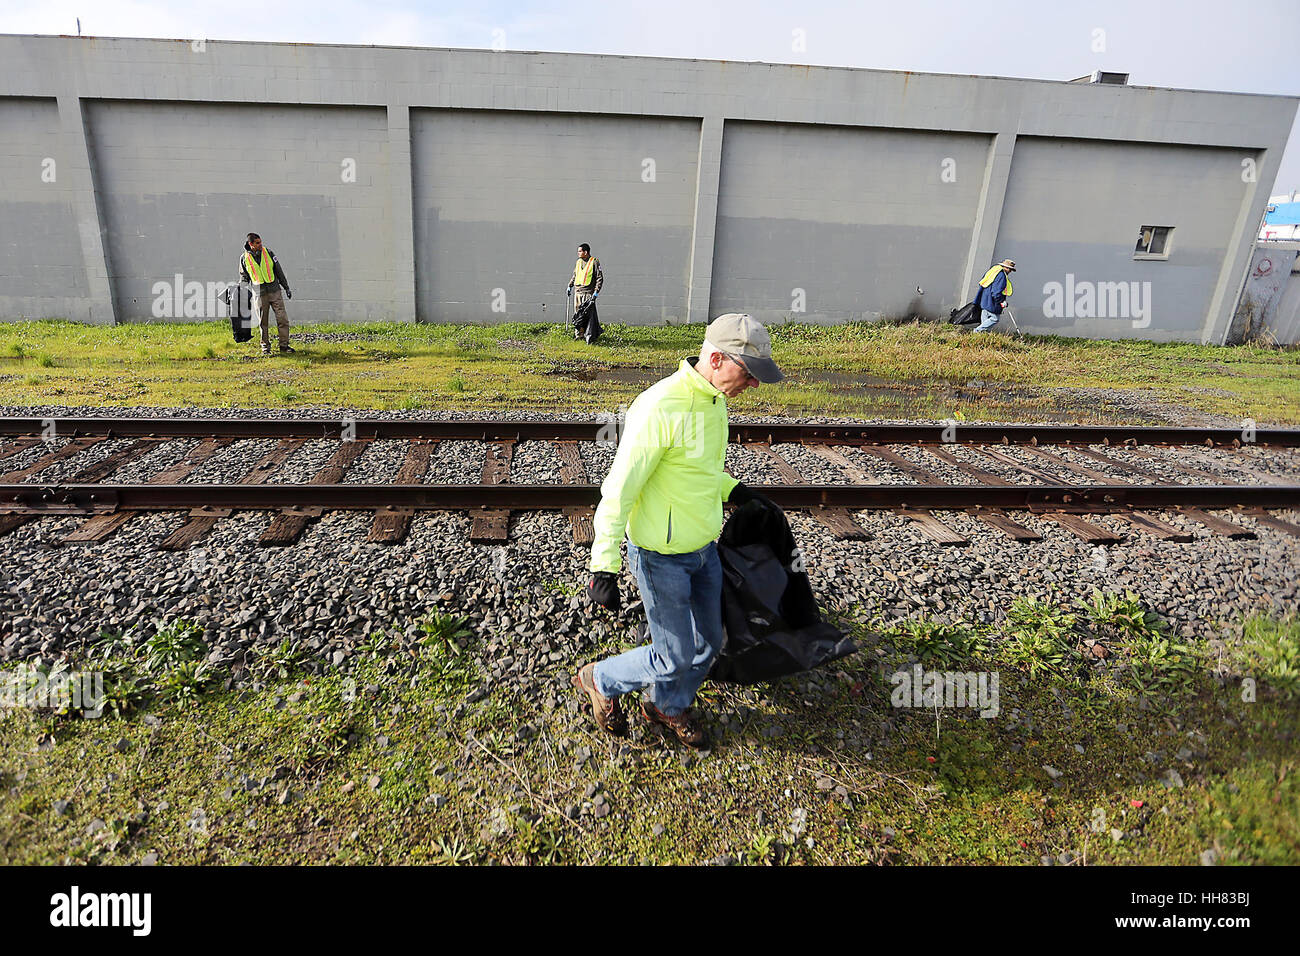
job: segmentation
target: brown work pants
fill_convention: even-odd
[[[267,352],[270,348],[269,333],[269,313],[273,310],[277,321],[279,348],[284,349],[289,346],[289,324],[282,290],[276,290],[264,293],[253,290],[252,303],[254,320],[260,324],[262,349]]]

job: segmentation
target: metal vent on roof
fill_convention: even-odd
[[[1098,70],[1088,75],[1072,79],[1068,82],[1075,83],[1107,84],[1114,85],[1127,85],[1129,77],[1128,73],[1107,72]]]

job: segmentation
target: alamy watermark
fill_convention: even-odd
[[[230,306],[222,305],[227,289],[233,295],[239,292],[239,284],[222,281],[201,282],[196,280],[186,281],[182,273],[176,273],[171,280],[159,280],[152,284],[151,293],[154,297],[151,309],[152,316],[157,319],[176,318],[200,318],[209,319],[221,317]]]
[[[58,928],[94,927],[110,927],[129,928],[136,937],[151,935],[152,894],[148,892],[82,892],[78,885],[72,885],[67,893],[55,893],[50,898],[51,911],[49,917],[50,926]]]
[[[891,694],[891,705],[896,708],[978,708],[980,717],[995,718],[1000,711],[999,696],[1000,680],[998,672],[955,672],[925,671],[919,663],[909,671],[897,671],[889,678],[893,688]]]
[[[1048,282],[1043,287],[1044,302],[1043,313],[1046,318],[1114,318],[1130,320],[1133,328],[1140,329],[1150,327],[1152,312],[1152,283],[1148,281],[1095,282],[1088,280],[1076,280],[1073,273],[1066,273],[1065,282]]]
[[[76,671],[53,669],[49,673],[22,663],[13,671],[0,672],[0,711],[20,708],[49,710],[55,712],[80,711],[84,718],[97,718],[102,716],[105,701],[103,673],[98,671]]]
[[[601,424],[597,431],[596,440],[598,447],[612,449],[617,447],[625,428],[627,405],[620,405],[616,413],[602,412],[597,414],[596,419]]]

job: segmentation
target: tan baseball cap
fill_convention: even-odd
[[[728,313],[716,318],[707,326],[705,340],[721,352],[741,361],[751,374],[761,382],[769,384],[782,381],[784,376],[771,357],[771,343],[769,334],[763,325],[748,314]]]
[[[998,265],[1005,267],[1010,271],[1016,271],[1016,264],[1014,260],[1009,259],[1005,259],[998,263]]]

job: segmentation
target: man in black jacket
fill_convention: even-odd
[[[262,355],[271,355],[269,336],[269,310],[274,310],[277,322],[280,354],[295,352],[289,344],[289,325],[284,299],[293,297],[280,263],[271,250],[264,248],[260,236],[255,233],[249,233],[240,262],[239,272],[241,281],[250,283],[253,292],[252,301],[254,319],[260,324]]]

